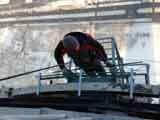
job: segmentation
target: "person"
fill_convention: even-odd
[[[107,54],[106,54],[104,49],[101,44],[97,41],[90,35],[86,33],[80,32],[70,32],[64,36],[63,40],[60,41],[55,50],[55,58],[61,70],[65,73],[69,71],[66,67],[64,61],[63,57],[65,54],[69,54],[67,55],[72,58],[76,66],[77,66],[84,70],[86,74],[90,76],[101,75],[106,75],[105,69],[104,68],[101,63],[102,60],[108,66],[112,65],[108,62]]]

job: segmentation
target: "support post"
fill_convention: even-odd
[[[37,89],[36,93],[38,97],[40,95],[41,87],[41,73],[39,73],[38,76],[38,82]]]
[[[116,65],[115,64],[115,58],[116,60],[115,55],[115,43],[113,38],[112,41],[112,64]]]
[[[134,78],[133,69],[131,67],[130,78],[130,97],[131,101],[133,98],[134,86]]]
[[[70,59],[69,64],[69,70],[71,70],[72,66],[72,61],[74,60]]]
[[[78,96],[81,96],[81,89],[82,77],[82,70],[80,69],[79,79],[78,86]]]
[[[116,56],[115,49],[116,51],[114,38],[112,38],[112,64],[115,65],[116,65],[116,60],[115,62],[116,58]],[[113,68],[111,68],[112,80],[116,83],[117,83],[115,74],[116,70],[115,67]]]
[[[146,66],[147,73],[145,77],[146,83],[146,85],[150,85],[149,72],[150,67],[148,63]]]

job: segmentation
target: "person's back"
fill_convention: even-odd
[[[86,33],[78,32],[71,32],[67,34],[63,37],[72,36],[74,36],[78,41],[80,44],[80,45],[87,44],[91,41],[95,40],[96,39],[92,39],[94,38],[90,35]]]

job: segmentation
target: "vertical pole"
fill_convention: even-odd
[[[112,40],[112,64],[116,65],[115,64],[115,43],[113,38]]]
[[[149,68],[150,68],[149,64],[146,65],[147,75],[145,76],[146,84],[146,85],[150,85],[149,74]]]
[[[69,64],[69,70],[71,70],[72,64],[72,59],[70,59]]]
[[[82,76],[82,70],[80,69],[79,79],[78,86],[78,96],[81,96],[81,88]]]
[[[130,99],[133,99],[134,86],[134,80],[133,75],[134,77],[133,73],[133,69],[131,69],[130,78]]]
[[[99,0],[96,0],[96,8],[100,7],[99,6]],[[97,9],[95,12],[95,17],[97,17]]]
[[[113,37],[112,40],[112,64],[115,65],[116,65],[115,58],[115,43]],[[115,75],[115,68],[111,68],[111,70],[112,80],[116,83],[117,83]]]
[[[36,93],[38,97],[40,95],[41,85],[41,73],[39,73],[38,77],[38,81],[37,92]]]

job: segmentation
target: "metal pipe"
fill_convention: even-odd
[[[70,59],[69,64],[69,70],[71,70],[72,66],[72,61],[74,60]]]
[[[38,76],[38,82],[37,89],[36,93],[38,97],[40,95],[41,87],[41,78],[42,74],[40,72]]]
[[[133,99],[134,86],[134,79],[133,68],[131,68],[130,77],[130,99]]]
[[[146,81],[146,85],[150,85],[150,81],[149,74],[150,66],[151,65],[147,64],[146,65],[147,74],[145,79]]]
[[[3,78],[0,79],[0,81],[8,80],[9,79],[18,77],[30,74],[36,72],[49,69],[52,68],[59,66],[57,65],[53,66],[52,66],[44,68],[31,71],[23,73],[22,73],[15,75]]]
[[[82,69],[80,69],[79,79],[78,86],[78,96],[81,96],[81,89],[82,77]]]

